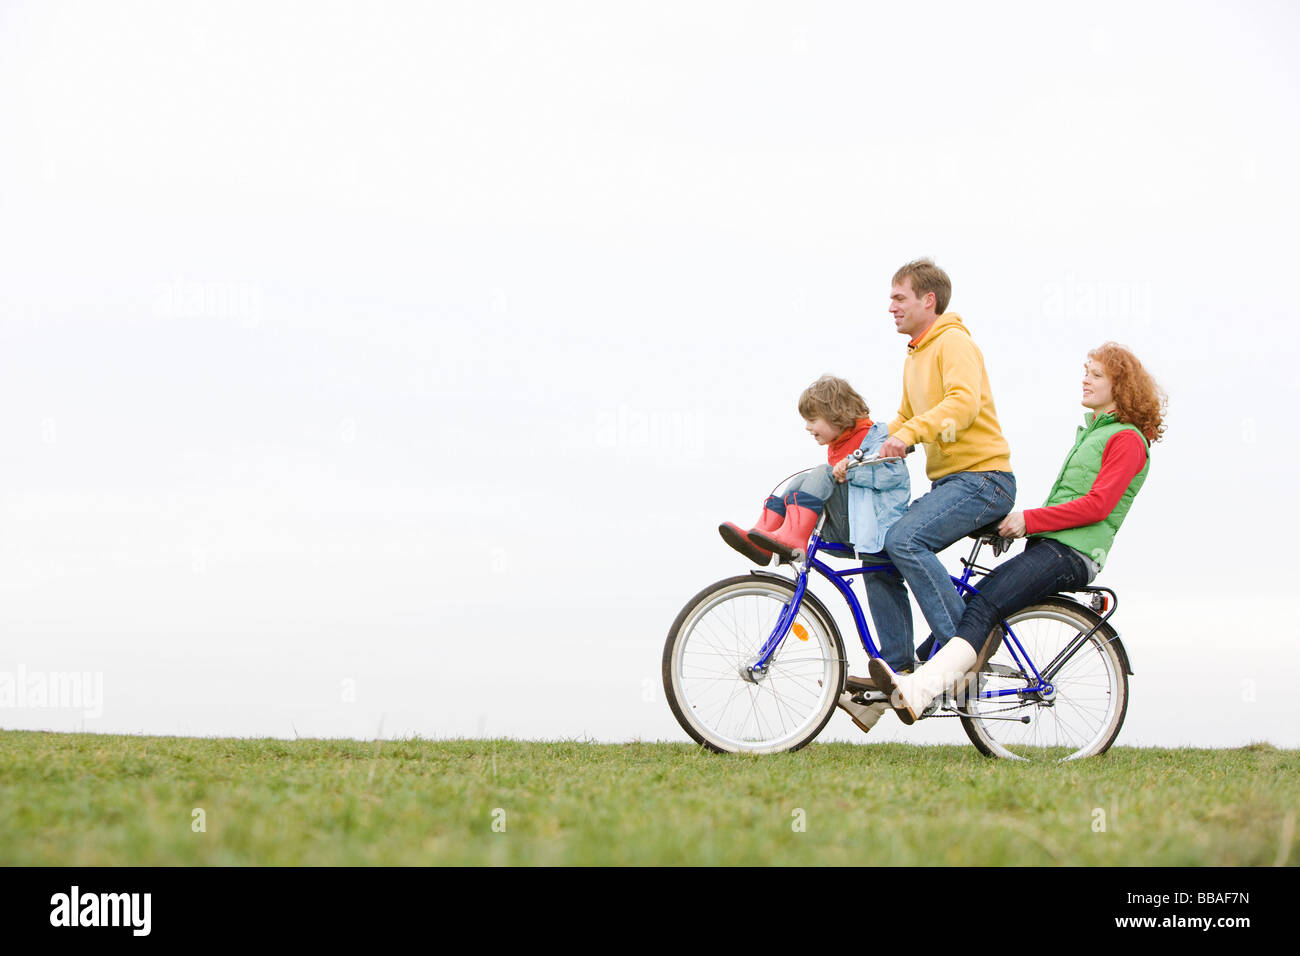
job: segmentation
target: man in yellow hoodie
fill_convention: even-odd
[[[952,288],[947,274],[927,258],[905,264],[893,277],[890,309],[898,332],[910,337],[903,375],[903,395],[898,416],[888,425],[889,437],[879,451],[881,457],[906,455],[909,445],[925,444],[931,491],[914,501],[885,537],[885,552],[909,583],[938,646],[952,638],[965,605],[937,554],[972,531],[1006,516],[1014,505],[1016,485],[1010,464],[1009,446],[1001,432],[982,355],[958,314],[946,312]],[[905,586],[895,574],[864,574],[874,610],[878,599],[893,607],[886,625],[877,620],[882,657],[896,673],[912,670],[914,656],[911,613]]]

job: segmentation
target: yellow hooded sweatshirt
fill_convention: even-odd
[[[889,434],[907,444],[926,443],[927,476],[931,481],[963,471],[1011,471],[1009,446],[1001,432],[982,355],[957,313],[944,313],[918,341],[908,347],[903,376],[903,397],[898,416],[888,426]]]

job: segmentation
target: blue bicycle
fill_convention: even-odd
[[[899,573],[890,565],[866,565],[837,570],[819,559],[819,554],[855,558],[851,547],[820,541],[820,521],[804,553],[794,555],[792,577],[762,569],[710,584],[686,604],[671,627],[663,653],[663,680],[668,703],[681,726],[694,741],[718,752],[771,753],[799,749],[814,739],[827,724],[846,685],[858,703],[884,702],[883,693],[848,683],[846,658],[840,631],[825,604],[808,589],[809,571],[814,569],[844,597],[868,657],[880,656],[859,600],[851,586],[853,575]],[[993,629],[977,662],[975,675],[959,699],[946,694],[920,716],[958,718],[972,743],[986,756],[1025,760],[1065,760],[1103,754],[1117,738],[1127,710],[1129,658],[1111,622],[1118,598],[1110,588],[1090,586],[1076,593],[1058,593],[1008,617]],[[976,563],[982,547],[998,541],[995,524],[971,533],[974,544],[960,576],[951,578],[962,594],[977,593],[971,581],[993,570]]]

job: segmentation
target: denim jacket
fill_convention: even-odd
[[[885,536],[890,527],[905,513],[910,503],[910,477],[905,460],[901,460],[850,469],[847,474],[847,495],[851,544],[857,552],[874,554],[883,551]],[[875,455],[889,436],[887,425],[877,422],[870,428],[861,446],[865,456]]]

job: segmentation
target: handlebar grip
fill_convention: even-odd
[[[858,448],[851,453],[851,457],[857,461],[861,461],[866,457],[862,449]],[[916,445],[914,444],[907,447],[905,454],[910,454],[916,450]]]

